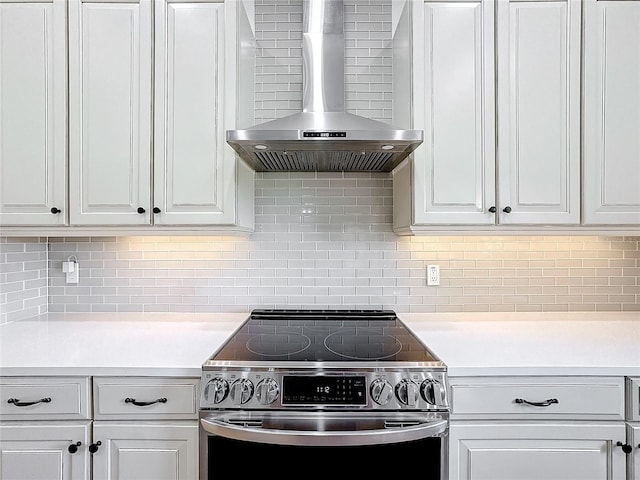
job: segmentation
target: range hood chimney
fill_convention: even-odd
[[[380,122],[345,112],[344,44],[343,21],[343,0],[303,0],[302,58],[303,74],[303,112],[257,125],[248,129],[227,131],[227,142],[255,171],[358,171],[389,172],[423,142],[422,130],[405,130]]]

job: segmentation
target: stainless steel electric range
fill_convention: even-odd
[[[364,475],[378,471],[377,455],[416,459],[407,468],[415,468],[423,480],[443,480],[447,478],[449,403],[446,365],[390,310],[253,310],[247,319],[203,365],[200,410],[200,480],[212,479],[220,461],[242,454],[249,460],[242,464],[243,473],[265,473],[264,464],[278,465],[278,478],[298,478],[303,472],[291,470],[282,463],[286,458],[294,458],[307,468],[331,470],[340,464],[340,476]]]

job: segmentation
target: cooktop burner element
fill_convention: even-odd
[[[401,352],[403,347],[399,340],[394,336],[379,332],[377,328],[372,328],[362,327],[354,329],[349,327],[346,327],[328,335],[324,340],[324,345],[330,352],[346,359],[355,360],[383,360],[389,358],[397,358]]]
[[[253,310],[250,315],[216,352],[203,365],[201,397],[201,408],[205,410],[291,410],[406,410],[448,412],[446,365],[390,310],[261,310]]]

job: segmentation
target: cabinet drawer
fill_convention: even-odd
[[[90,391],[89,377],[0,377],[0,420],[52,420],[75,419],[89,419]]]
[[[200,378],[134,377],[94,377],[94,419],[192,419],[197,418],[198,410],[199,388]]]
[[[451,394],[452,418],[487,418],[588,419],[624,419],[624,378],[615,377],[470,377],[468,378],[451,378]]]

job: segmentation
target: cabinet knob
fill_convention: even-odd
[[[137,213],[142,214],[143,214],[147,211],[142,207],[138,207],[137,209]]]
[[[61,210],[56,207],[52,207],[50,211],[51,211],[52,214],[56,214],[61,213]]]
[[[68,452],[72,454],[76,453],[78,451],[78,447],[81,446],[82,443],[79,441],[74,444],[69,445],[68,448]]]
[[[98,451],[100,444],[101,446],[101,441],[99,441],[95,443],[90,445],[88,448],[90,453],[94,454],[95,453]]]
[[[495,206],[492,206],[487,210],[491,213],[496,213],[497,209]]]
[[[153,213],[157,214],[161,213],[161,209],[158,207],[153,207]]]
[[[620,447],[625,454],[627,454],[631,453],[632,449],[632,446],[628,444],[623,444],[623,443],[619,441],[615,444]]]
[[[510,213],[512,210],[510,206],[507,206],[503,208],[503,212],[508,213]]]

